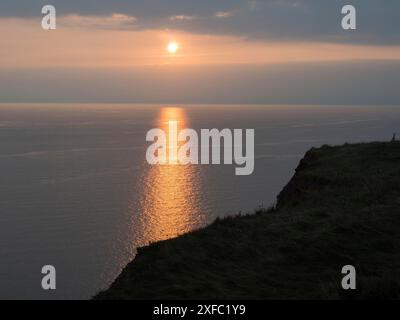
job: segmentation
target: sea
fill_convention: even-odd
[[[250,214],[260,207],[267,208],[274,205],[277,194],[292,177],[299,162],[308,149],[325,145],[390,140],[396,131],[400,137],[400,107],[394,106],[218,105],[185,105],[175,104],[157,105],[123,104],[3,104],[0,110],[0,299],[89,299],[98,292],[108,287],[128,262],[134,259],[138,247],[169,238],[206,226],[216,219],[231,215]],[[177,121],[179,128],[204,129],[255,129],[254,171],[251,175],[239,176],[235,174],[235,164],[193,165],[148,165],[145,152],[151,143],[146,140],[146,133],[153,128],[164,128],[169,121]],[[42,289],[42,267],[50,264],[56,268],[56,290]]]

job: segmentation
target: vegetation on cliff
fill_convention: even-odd
[[[400,298],[400,142],[351,144],[334,147],[326,146],[308,151],[298,167],[293,178],[279,195],[276,207],[269,210],[259,210],[252,215],[232,217],[217,221],[204,229],[139,249],[137,256],[123,271],[109,289],[96,295],[97,299],[283,299]],[[341,287],[343,265],[355,265],[357,272],[357,289],[344,291]]]

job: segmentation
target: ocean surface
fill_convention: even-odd
[[[276,196],[292,176],[299,161],[308,149],[326,144],[334,145],[349,142],[389,141],[395,131],[400,135],[400,107],[374,106],[351,106],[195,105],[120,105],[58,104],[0,104],[0,299],[86,299],[108,286],[130,260],[135,256],[136,248],[158,240],[166,239],[209,224],[218,217],[250,212],[260,206],[267,207],[273,204]],[[149,166],[146,161],[146,134],[149,129],[164,126],[170,120],[177,120],[180,128],[207,129],[255,129],[255,172],[249,176],[235,176],[235,165]],[[41,287],[41,267],[49,264],[55,266],[57,271],[57,290],[45,292]]]

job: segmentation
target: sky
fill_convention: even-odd
[[[400,1],[396,0],[336,0],[166,0],[120,1],[92,0],[47,1],[31,0],[1,0],[0,5],[0,102],[106,102],[157,103],[250,103],[315,104],[400,104],[400,95],[395,85],[400,79]],[[357,30],[345,30],[341,29],[341,6],[351,3],[357,9]],[[41,26],[41,7],[47,4],[55,5],[57,15],[57,30],[43,30]],[[166,51],[169,42],[178,42],[179,50],[173,54]]]

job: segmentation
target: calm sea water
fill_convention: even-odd
[[[273,203],[277,194],[290,178],[303,154],[312,146],[378,140],[389,141],[394,131],[400,133],[400,108],[392,107],[286,106],[228,106],[200,105],[196,106],[112,105],[12,105],[2,104],[0,110],[0,298],[84,299],[107,287],[129,261],[135,256],[136,248],[155,241],[172,237],[208,224],[217,217],[251,211],[261,205],[266,207]],[[249,176],[235,176],[234,166],[167,166],[157,167],[146,165],[145,154],[148,145],[144,138],[150,128],[163,126],[169,120],[177,120],[181,128],[255,128],[255,172]],[[48,263],[57,268],[57,290],[49,292],[41,289],[41,267]]]

